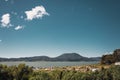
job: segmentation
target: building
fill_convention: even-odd
[[[120,62],[115,62],[115,65],[120,65]]]

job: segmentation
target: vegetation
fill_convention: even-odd
[[[66,70],[62,71],[60,70],[46,71],[38,71],[34,72],[30,78],[30,80],[120,80],[120,74],[119,76],[120,72],[120,66],[113,66],[107,69],[104,69],[104,68],[99,71],[91,72],[83,72],[85,73],[82,72],[71,70],[70,71]]]
[[[0,65],[0,80],[29,80],[30,75],[34,72],[33,71],[32,68],[27,66],[24,64],[20,64],[17,66],[11,66],[9,67],[5,65]]]
[[[111,64],[117,62],[119,62],[120,60],[120,49],[116,49],[113,53],[114,54],[103,55],[101,59],[101,64]]]
[[[49,71],[41,70],[35,70],[34,72],[32,68],[27,66],[24,64],[20,64],[17,66],[9,66],[9,67],[5,65],[0,65],[0,80],[120,80],[120,66],[116,66],[114,65],[109,68],[105,69],[107,68],[102,68],[101,70],[92,72],[93,71],[85,72],[75,71],[74,69],[72,70],[65,70],[57,69]]]

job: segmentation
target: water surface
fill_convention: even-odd
[[[86,65],[99,63],[95,61],[87,62],[82,62],[84,61],[80,62],[46,62],[42,61],[32,62],[20,62],[22,61],[18,62],[19,61],[15,62],[0,62],[0,64],[3,64],[8,66],[17,65],[23,63],[29,66],[38,67],[43,67],[41,68],[46,67],[57,67],[70,66],[75,66]]]

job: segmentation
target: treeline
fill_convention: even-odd
[[[101,59],[101,64],[112,64],[116,62],[119,62],[120,60],[120,49],[116,49],[113,53],[114,54],[111,54],[103,55]]]
[[[32,68],[25,65],[25,64],[21,64],[17,66],[11,66],[9,67],[5,65],[0,65],[0,80],[120,80],[120,66],[113,66],[107,69],[102,68],[100,71],[99,71],[91,72],[93,71],[88,72],[84,72],[84,73],[79,71],[71,70],[54,70],[50,71],[40,70],[33,71],[33,69]]]

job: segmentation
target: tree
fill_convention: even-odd
[[[103,55],[101,59],[101,64],[111,64],[115,62],[115,59],[113,55],[111,54],[107,54],[109,55]]]
[[[116,62],[119,62],[120,60],[120,49],[116,49],[113,53],[113,56]]]

